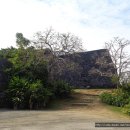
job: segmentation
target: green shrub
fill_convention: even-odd
[[[35,108],[39,109],[40,108],[46,107],[46,106],[48,103],[51,96],[53,95],[52,90],[51,91],[48,87],[44,86],[41,80],[37,80],[32,82],[28,81],[27,79],[16,76],[15,76],[11,79],[8,90],[7,91],[8,99],[12,107],[14,107],[14,109],[19,109],[28,108],[32,109]]]
[[[53,83],[53,90],[54,92],[56,97],[63,97],[61,98],[66,97],[67,97],[71,94],[72,90],[72,87],[67,83],[64,81],[60,80]]]
[[[126,105],[122,108],[122,112],[130,116],[130,103]]]
[[[52,95],[52,94],[51,90],[43,85],[41,80],[36,80],[36,81],[29,84],[28,93],[29,91],[29,96],[27,100],[30,100],[28,101],[29,103],[29,107],[30,109],[35,108],[41,108],[46,107],[47,103],[48,103],[50,98]]]
[[[121,87],[122,91],[123,91],[130,94],[130,83],[123,83]]]
[[[103,103],[108,103],[106,104],[112,105],[113,99],[113,98],[112,94],[105,92],[101,94],[100,97]]]
[[[129,97],[128,99],[129,95],[121,90],[117,89],[119,90],[114,91],[116,92],[110,93],[105,92],[100,95],[100,97],[102,101],[102,102],[106,103],[110,105],[119,106],[117,107],[122,107],[127,104],[128,104],[129,100],[128,101]]]
[[[128,104],[128,102],[129,94],[125,91],[122,90],[122,89],[119,89],[115,90],[115,92],[113,92],[114,99],[113,104],[115,106],[119,106],[120,107],[121,106],[122,107],[127,104]]]
[[[127,105],[127,100],[126,99],[121,96],[123,95],[118,95],[114,96],[113,94],[113,98],[112,105],[119,107],[123,107],[126,103]]]
[[[26,92],[28,89],[28,82],[25,78],[21,78],[17,76],[14,76],[10,81],[8,90],[7,91],[8,99],[9,101],[14,107],[16,110],[19,106],[23,106],[25,100],[25,96]]]

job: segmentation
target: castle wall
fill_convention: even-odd
[[[78,69],[73,72],[65,70],[64,73],[61,78],[64,80],[65,80],[71,84],[72,85],[76,87],[81,87],[85,88],[90,87],[90,88],[101,87],[105,88],[109,87],[113,87],[115,86],[112,82],[111,80],[113,75],[116,74],[117,74],[116,68],[115,68],[108,50],[104,49],[99,50],[85,52],[82,52],[75,55],[71,55],[63,57],[65,58],[68,58],[76,63],[80,64],[79,65]]]

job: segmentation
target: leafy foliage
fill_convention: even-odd
[[[130,103],[126,105],[122,108],[122,112],[130,116]]]
[[[102,101],[102,102],[106,103],[110,105],[113,105],[118,107],[122,107],[128,103],[128,99],[129,95],[121,90],[116,90],[115,92],[111,93],[105,92],[100,95],[100,97]]]
[[[130,115],[130,83],[122,83],[122,85],[120,85],[120,87],[112,92],[112,93],[105,92],[100,95],[100,97],[102,101],[103,102],[108,104],[111,105],[119,107],[121,107],[122,112],[128,115]]]
[[[122,83],[122,85],[120,87],[123,91],[129,94],[130,94],[130,83],[129,82],[127,83]]]
[[[11,81],[10,79],[9,88],[7,90],[8,99],[9,101],[14,107],[16,110],[20,105],[21,107],[24,103],[25,98],[25,94],[28,88],[28,81],[24,78],[20,78],[15,76],[13,77],[12,77]]]
[[[100,97],[102,101],[102,102],[112,105],[112,94],[105,92],[101,94]]]
[[[29,45],[30,41],[26,38],[24,37],[22,33],[16,33],[16,39],[17,37],[16,41],[17,45],[22,48],[25,47],[27,47]]]
[[[54,84],[51,86],[53,86],[53,90],[55,94],[56,97],[64,98],[62,97],[68,97],[72,91],[72,87],[67,83],[64,81],[60,80],[52,83]]]

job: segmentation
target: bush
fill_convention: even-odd
[[[46,106],[49,101],[49,100],[53,93],[52,92],[48,87],[44,86],[41,80],[38,80],[31,82],[24,78],[16,76],[14,76],[11,80],[9,86],[8,91],[7,89],[8,101],[9,101],[11,105],[10,107],[14,107],[14,109],[18,109],[29,108],[31,109],[35,108],[39,109],[40,108],[46,107]]]
[[[130,94],[130,83],[123,83],[121,87],[122,91],[123,91]]]
[[[62,98],[70,96],[70,95],[72,91],[72,87],[67,83],[61,80],[54,82],[52,86],[53,86],[53,90],[56,97],[61,97]]]
[[[100,97],[102,101],[102,102],[106,103],[110,105],[113,105],[118,107],[122,107],[127,104],[128,104],[129,100],[128,101],[129,97],[128,99],[129,95],[121,90],[117,89],[119,90],[114,91],[116,92],[110,93],[105,92],[100,95]]]
[[[122,107],[127,104],[128,104],[128,102],[129,94],[121,89],[117,89],[117,91],[116,89],[114,93],[113,91],[113,98],[114,96],[113,104],[112,105],[120,107],[121,106]]]
[[[119,95],[115,96],[113,94],[113,100],[112,105],[119,107],[123,107],[126,103],[127,105],[127,100],[126,99],[121,96],[123,95]]]
[[[126,105],[122,108],[122,112],[130,116],[130,103]]]
[[[106,104],[112,105],[113,99],[113,98],[112,94],[105,92],[101,94],[100,97],[103,103],[108,103]]]
[[[30,100],[28,101],[29,103],[29,107],[30,109],[35,108],[41,108],[46,107],[47,103],[48,103],[50,98],[52,95],[52,94],[51,90],[43,85],[41,80],[37,80],[34,82],[29,84],[29,86],[28,90],[29,94],[27,100]]]
[[[28,88],[28,82],[25,78],[21,78],[17,76],[14,76],[10,81],[8,90],[7,91],[8,100],[10,103],[10,105],[11,103],[16,110],[17,108],[24,105],[25,97],[26,92]]]

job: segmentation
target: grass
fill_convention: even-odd
[[[107,108],[115,113],[123,115],[129,118],[130,118],[130,116],[122,112],[122,107],[119,107],[110,105],[103,103],[105,106]]]
[[[122,113],[122,110],[121,112],[122,108],[122,107],[110,106],[109,104],[107,107],[111,110],[118,113]]]

